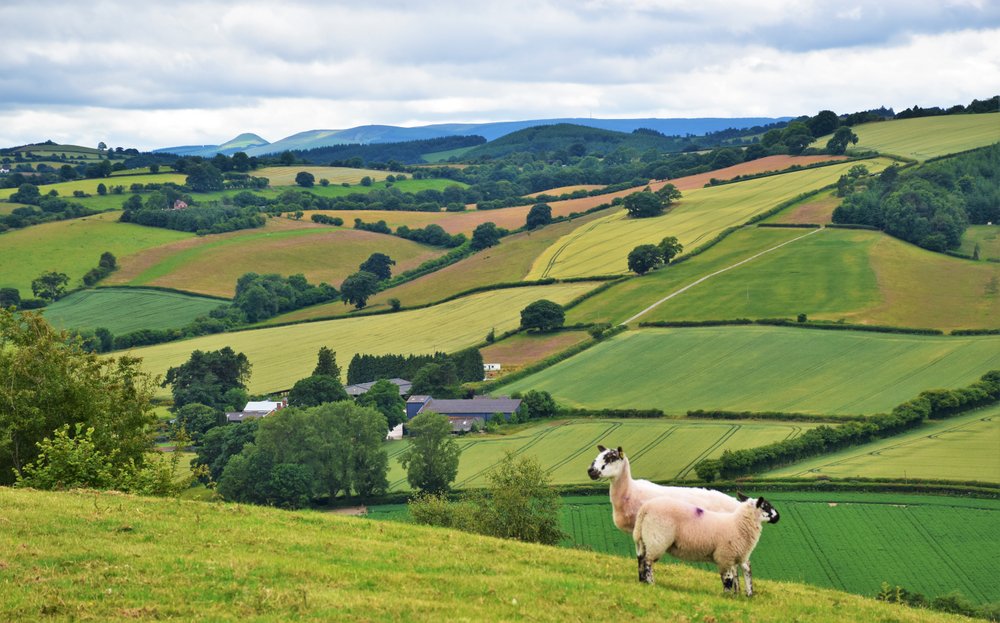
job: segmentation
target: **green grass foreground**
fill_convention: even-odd
[[[656,587],[636,583],[634,562],[620,557],[527,544],[389,522],[245,506],[140,498],[127,495],[89,492],[51,493],[2,489],[0,527],[0,620],[109,621],[137,620],[216,621],[497,621],[501,620],[580,621],[600,616],[623,620],[726,621],[960,621],[968,619],[892,605],[838,592],[774,581],[758,574],[754,599],[724,597],[715,573],[682,567],[661,566]]]

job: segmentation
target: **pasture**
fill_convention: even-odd
[[[320,513],[79,491],[59,493],[2,488],[0,494],[5,529],[0,531],[3,566],[5,589],[0,595],[0,619],[12,621],[63,620],[121,621],[154,619],[269,622],[353,620],[376,621],[579,621],[607,611],[632,621],[662,621],[667,613],[696,612],[700,621],[752,620],[759,623],[833,623],[841,620],[957,623],[968,619],[882,603],[843,593],[774,581],[762,570],[757,594],[751,601],[722,595],[716,574],[678,566],[653,589],[635,582],[633,563],[618,557],[470,535],[438,529]]]
[[[369,302],[369,307],[374,309],[387,308],[389,298],[398,298],[404,306],[416,306],[435,302],[467,290],[496,283],[521,281],[537,255],[563,234],[584,223],[600,218],[601,214],[597,213],[568,222],[564,222],[502,238],[500,244],[474,254],[456,263],[375,295]],[[274,318],[271,322],[287,322],[345,314],[349,311],[340,303],[331,303],[299,310]]]
[[[557,401],[568,406],[592,408],[659,408],[672,415],[698,409],[798,412],[817,414],[872,414],[886,411],[929,388],[958,388],[977,380],[984,372],[1000,368],[1000,336],[960,337],[904,335],[759,326],[724,326],[675,329],[645,329],[623,332],[567,360],[493,391],[505,394],[532,389],[549,391]]]
[[[518,327],[520,320],[520,310],[533,301],[544,298],[563,304],[595,286],[591,283],[571,283],[493,291],[469,296],[433,307],[390,314],[355,317],[207,336],[132,350],[130,354],[144,358],[143,368],[154,374],[164,374],[169,367],[183,364],[194,350],[215,350],[227,346],[246,354],[254,368],[248,386],[251,393],[275,392],[291,388],[296,381],[309,375],[314,368],[319,347],[325,345],[336,351],[338,361],[345,370],[350,359],[358,352],[374,354],[451,352],[481,343],[491,328],[498,333]],[[159,395],[169,395],[165,389]]]
[[[312,283],[326,282],[339,288],[343,280],[374,252],[385,253],[398,263],[392,267],[394,272],[405,271],[442,254],[442,250],[400,238],[365,231],[334,228],[285,219],[270,219],[264,229],[243,230],[220,235],[202,237],[156,248],[120,261],[122,268],[107,280],[107,284],[142,286],[148,285],[173,288],[200,294],[227,297],[233,297],[237,279],[248,271],[262,274],[275,273],[285,276],[301,273]]]
[[[103,327],[118,335],[142,329],[167,329],[183,327],[197,317],[206,314],[225,302],[218,299],[199,297],[160,290],[133,288],[97,288],[76,292],[44,308],[44,317],[50,324],[62,329],[92,329]]]
[[[748,495],[764,495],[782,513],[780,522],[765,526],[752,558],[755,585],[766,586],[776,581],[800,582],[875,597],[883,582],[920,592],[930,599],[957,590],[977,604],[1000,601],[1000,588],[983,569],[994,565],[996,528],[1000,518],[1000,500],[890,494],[822,492],[755,492],[748,490]],[[611,522],[611,506],[606,496],[565,497],[561,515],[563,530],[570,535],[561,545],[622,556],[622,564],[634,567],[634,548],[631,537],[620,531]],[[668,557],[659,563],[659,582],[664,582],[686,564],[714,571],[713,565],[684,563]]]
[[[485,363],[489,362],[500,363],[504,374],[558,353],[580,343],[591,339],[587,331],[563,331],[555,333],[540,334],[528,333],[520,333],[511,337],[479,349]]]
[[[185,175],[177,173],[161,173],[157,174],[125,175],[109,178],[101,178],[83,179],[42,185],[38,187],[41,194],[44,195],[54,190],[62,197],[72,200],[74,191],[80,191],[96,196],[98,184],[104,184],[109,190],[113,186],[120,185],[124,186],[127,193],[131,184],[169,183],[184,184],[186,179]],[[0,201],[5,200],[18,190],[15,188],[0,189]],[[118,207],[129,195],[115,195],[119,200]]]
[[[730,184],[686,191],[683,198],[662,216],[650,218],[629,218],[627,212],[623,209],[568,234],[554,244],[537,259],[527,277],[533,279],[549,277],[560,278],[627,273],[627,254],[637,245],[659,242],[664,236],[676,236],[688,251],[709,240],[727,228],[741,225],[751,218],[801,194],[833,183],[855,163],[844,163],[819,168],[792,172]],[[889,165],[887,158],[864,161],[870,171],[876,172]]]
[[[304,171],[313,174],[315,178],[316,187],[321,188],[318,182],[322,179],[327,179],[333,184],[340,184],[346,182],[350,184],[359,184],[363,177],[369,177],[374,181],[382,181],[393,172],[380,170],[339,167],[304,165],[292,165],[290,166],[278,166],[262,167],[249,172],[255,177],[268,178],[270,186],[296,186],[295,178],[298,173]]]
[[[938,479],[1000,483],[1000,406],[994,405],[963,415],[943,420],[929,421],[919,428],[893,437],[804,461],[768,472],[766,477],[817,477],[848,478],[859,477],[905,479]]]
[[[991,259],[1000,260],[1000,224],[992,225],[973,225],[969,226],[962,238],[960,252],[972,256],[977,246],[979,247],[979,256],[981,260]]]
[[[933,157],[941,156],[986,146],[1000,141],[1000,113],[937,116],[895,120],[862,124],[852,128],[860,141],[851,149],[874,151],[923,161]],[[832,135],[828,135],[815,140],[812,147],[824,147]]]
[[[971,262],[928,251],[878,232],[855,230],[825,229],[712,278],[665,302],[641,317],[641,321],[703,320],[712,319],[794,317],[800,312],[815,320],[845,321],[854,323],[943,329],[996,327],[1000,316],[1000,297],[989,294],[990,284],[1000,280],[1000,264]]]
[[[47,223],[4,233],[0,245],[0,287],[14,287],[20,290],[23,298],[31,295],[31,281],[47,270],[66,273],[70,279],[70,287],[75,286],[85,273],[96,266],[103,251],[111,251],[120,261],[128,255],[175,241],[193,238],[193,234],[164,229],[117,222],[118,214],[106,213],[76,219]]]
[[[621,446],[630,460],[633,477],[659,481],[695,479],[694,465],[703,459],[717,457],[724,451],[755,447],[794,437],[817,424],[792,422],[705,421],[682,419],[570,419],[537,423],[506,435],[467,435],[458,440],[462,451],[458,475],[452,487],[459,489],[486,486],[485,473],[502,459],[506,452],[535,457],[549,473],[554,485],[584,484],[591,482],[586,470],[597,453],[596,445]],[[409,490],[405,472],[395,459],[410,443],[406,440],[387,444],[390,458],[389,487],[394,490]]]

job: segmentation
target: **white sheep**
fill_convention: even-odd
[[[714,562],[718,565],[724,591],[739,592],[738,565],[742,566],[747,597],[753,595],[750,556],[759,539],[763,523],[777,523],[780,515],[764,498],[750,499],[740,494],[740,508],[730,512],[713,511],[667,497],[655,498],[643,504],[638,515],[633,533],[637,556],[640,582],[653,583],[652,565],[666,553],[683,560],[703,562]]]
[[[592,480],[603,478],[611,479],[609,494],[613,508],[613,521],[617,528],[631,535],[635,524],[636,516],[642,504],[651,499],[664,496],[715,511],[731,511],[737,509],[740,505],[736,499],[719,491],[709,489],[692,487],[664,486],[645,480],[634,480],[631,476],[629,461],[621,447],[611,450],[599,445],[599,453],[587,471]]]

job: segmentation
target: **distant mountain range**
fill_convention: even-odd
[[[207,157],[220,153],[228,155],[241,151],[253,156],[344,144],[392,143],[454,136],[477,135],[485,138],[489,141],[529,127],[567,123],[620,132],[630,132],[639,128],[648,128],[669,136],[696,136],[731,128],[740,129],[791,120],[791,117],[751,117],[747,118],[655,118],[621,119],[565,118],[483,123],[456,123],[428,125],[409,128],[385,125],[368,125],[339,130],[312,130],[301,132],[271,143],[256,134],[244,133],[220,145],[196,145],[167,147],[153,150],[157,152]]]

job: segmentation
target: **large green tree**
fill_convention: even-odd
[[[627,255],[627,262],[629,269],[638,274],[642,275],[657,267],[663,260],[661,252],[657,245],[649,244],[644,244],[636,247]]]
[[[429,412],[415,416],[407,425],[411,439],[411,444],[400,456],[398,460],[407,473],[407,481],[413,488],[432,493],[447,491],[457,475],[460,454],[461,450],[454,438],[450,421],[445,415]]]
[[[499,244],[501,236],[499,228],[492,222],[485,222],[477,226],[472,233],[471,246],[474,250],[481,250]]]
[[[188,361],[179,366],[169,368],[162,384],[163,388],[170,384],[174,402],[174,408],[178,409],[189,403],[201,403],[221,411],[232,410],[244,405],[232,403],[232,397],[243,395],[231,390],[246,390],[246,383],[249,379],[252,365],[243,353],[236,353],[228,346],[216,351],[193,351]]]
[[[187,175],[185,184],[193,191],[198,192],[205,192],[223,190],[224,186],[222,173],[216,167],[206,162],[189,166],[186,170]]]
[[[406,420],[405,408],[405,402],[399,392],[399,388],[393,383],[384,379],[376,382],[369,390],[358,398],[358,404],[376,409],[386,418],[389,431]]]
[[[526,223],[525,227],[528,229],[533,229],[547,225],[552,222],[552,208],[546,203],[539,203],[532,206],[526,218]]]
[[[545,299],[541,299],[528,304],[520,313],[521,320],[520,327],[526,330],[534,329],[542,332],[549,331],[562,327],[565,320],[565,312],[559,304]]]
[[[297,381],[288,393],[288,400],[290,405],[298,407],[311,407],[326,403],[347,400],[349,397],[339,379],[328,375],[314,375]]]
[[[663,238],[657,246],[659,250],[664,263],[669,264],[679,253],[683,251],[683,246],[674,235]]]
[[[61,297],[65,292],[69,279],[67,275],[60,272],[48,271],[43,273],[31,283],[32,290],[35,296],[47,301],[54,301]]]
[[[373,273],[366,271],[359,271],[348,276],[341,285],[341,296],[345,304],[353,304],[357,309],[361,309],[365,307],[369,298],[378,291],[378,277]]]
[[[850,127],[844,126],[837,129],[833,136],[827,142],[826,147],[831,154],[841,154],[845,153],[846,149],[849,144],[857,144],[859,139]]]
[[[461,393],[460,381],[455,364],[449,360],[427,363],[418,370],[412,381],[411,393],[417,395],[428,395],[437,398],[458,398]]]
[[[368,259],[363,262],[359,267],[360,271],[366,271],[375,275],[380,280],[387,280],[391,278],[391,266],[397,263],[389,256],[385,254],[376,252],[370,255]]]
[[[666,207],[666,204],[661,197],[651,192],[644,191],[631,194],[623,198],[623,204],[629,215],[634,218],[644,218],[658,216],[662,214]]]
[[[152,448],[151,428],[155,420],[150,402],[154,391],[154,381],[142,369],[140,360],[132,357],[100,358],[84,351],[79,342],[49,326],[40,315],[28,312],[16,314],[0,308],[0,484],[12,484],[15,474],[38,456],[38,443],[67,424],[72,431],[77,423],[93,429],[92,440],[98,451],[109,457],[114,454],[113,463],[119,466],[131,461],[138,465],[144,464],[146,452]]]
[[[317,364],[311,376],[322,375],[330,376],[339,380],[341,377],[341,370],[336,361],[336,352],[325,346],[321,346],[318,352]]]

